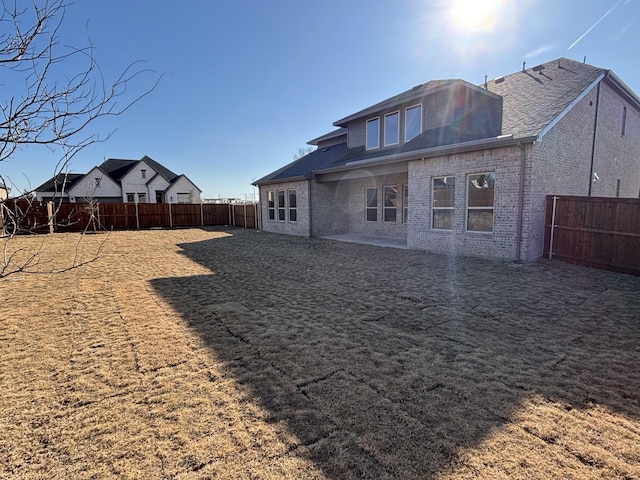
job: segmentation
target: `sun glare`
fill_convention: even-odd
[[[453,25],[457,28],[472,33],[488,32],[493,30],[497,23],[500,9],[505,0],[485,0],[481,1],[475,0],[455,0],[451,8],[451,13]]]

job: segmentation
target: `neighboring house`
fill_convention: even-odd
[[[8,197],[8,190],[5,184],[4,183],[0,183],[0,201],[2,200],[6,200]]]
[[[305,236],[326,236],[344,234],[378,235],[406,239],[407,247],[445,252],[529,260],[542,256],[546,194],[640,197],[640,98],[611,71],[563,58],[495,79],[479,86],[460,80],[430,81],[333,123],[338,129],[308,142],[318,149],[255,182],[260,191],[262,227],[266,231]]]
[[[41,185],[35,191],[36,199],[43,201],[58,199],[71,203],[91,201],[102,202],[161,203],[201,203],[201,190],[184,175],[177,175],[148,156],[144,156],[141,160],[109,159],[98,166],[94,167],[86,174],[60,174]]]

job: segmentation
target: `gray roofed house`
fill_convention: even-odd
[[[44,183],[35,189],[36,199],[43,201],[58,199],[67,202],[95,201],[104,202],[161,203],[199,203],[202,191],[184,175],[178,175],[149,157],[144,155],[140,160],[118,159],[107,159],[101,164],[92,168],[87,174],[60,174]]]
[[[318,149],[254,182],[260,189],[262,230],[306,236],[354,234],[394,237],[411,248],[529,260],[543,255],[545,200],[547,194],[640,197],[640,98],[610,70],[561,58],[476,85],[459,79],[429,81],[334,122],[337,129],[308,142]]]

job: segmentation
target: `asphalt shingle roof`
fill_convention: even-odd
[[[534,136],[539,134],[581,94],[590,85],[601,75],[607,72],[606,70],[565,58],[562,58],[534,67],[535,71],[531,68],[502,77],[502,81],[494,79],[488,82],[488,90],[503,97],[503,134],[512,134],[516,137]]]
[[[48,192],[61,192],[64,186],[64,191],[68,191],[72,187],[81,179],[85,176],[85,174],[61,173],[45,182],[33,191]]]
[[[540,134],[582,94],[600,78],[607,74],[608,70],[564,58],[560,58],[537,66],[488,81],[486,90],[502,97],[502,111],[501,128],[495,128],[494,117],[475,116],[471,122],[462,118],[459,123],[425,131],[414,139],[397,147],[368,151],[363,147],[347,149],[346,143],[315,151],[255,182],[256,184],[269,183],[308,176],[312,173],[333,167],[343,166],[350,162],[368,160],[441,146],[451,145],[474,140],[512,134],[514,138],[534,137]],[[336,126],[345,126],[348,122],[385,109],[412,99],[426,96],[442,88],[467,83],[460,80],[436,80],[420,85],[335,122]]]

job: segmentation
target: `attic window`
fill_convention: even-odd
[[[417,105],[406,108],[405,113],[405,142],[409,141],[421,133],[422,125],[422,104]]]
[[[375,118],[366,121],[366,150],[374,149],[379,147],[379,125],[380,121],[379,116]]]
[[[98,187],[100,186],[101,179],[100,177],[96,177],[94,178],[95,182],[95,186]]]
[[[399,112],[397,111],[392,113],[386,114],[384,120],[384,144],[385,146],[397,144],[399,143]]]
[[[143,179],[144,179],[148,178],[146,176],[146,169],[141,169],[141,175]]]

